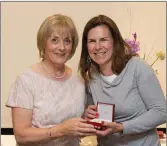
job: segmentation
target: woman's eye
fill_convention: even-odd
[[[100,40],[102,41],[106,41],[108,40],[104,38],[102,39]]]
[[[51,40],[55,43],[58,43],[58,39],[55,38]]]
[[[72,41],[70,39],[66,39],[64,40],[65,44],[70,44]]]
[[[88,43],[92,43],[96,41],[93,40],[88,40]]]

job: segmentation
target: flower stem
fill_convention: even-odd
[[[159,58],[158,56],[151,65],[152,67],[155,63]]]

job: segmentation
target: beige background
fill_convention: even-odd
[[[161,49],[166,52],[166,2],[1,2],[1,65],[2,69],[1,76],[1,112],[2,118],[1,127],[12,127],[10,109],[6,108],[5,105],[8,95],[11,86],[17,75],[24,71],[27,67],[36,62],[39,61],[38,52],[36,45],[36,35],[39,27],[45,18],[52,14],[59,13],[67,15],[71,17],[74,21],[77,27],[79,35],[81,40],[82,36],[82,32],[85,25],[88,20],[92,17],[99,14],[104,14],[112,18],[117,24],[124,38],[128,38],[131,33],[136,31],[141,44],[141,56],[145,51],[149,52],[153,48],[153,52]],[[165,95],[166,95],[166,60],[164,61],[160,61],[155,64],[155,68],[159,70],[159,74],[158,77]],[[71,66],[76,73],[81,50],[81,42],[80,42],[75,55],[67,64]],[[133,13],[132,26],[130,29],[130,12]]]

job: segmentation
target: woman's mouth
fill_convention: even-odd
[[[65,53],[55,53],[56,55],[61,56],[65,56]]]
[[[99,53],[93,53],[97,56],[102,56],[107,52],[97,52]]]

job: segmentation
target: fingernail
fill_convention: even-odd
[[[99,115],[97,112],[95,116],[98,117]]]
[[[98,108],[97,105],[95,110],[97,111]]]
[[[104,121],[102,121],[101,124],[104,125]]]

